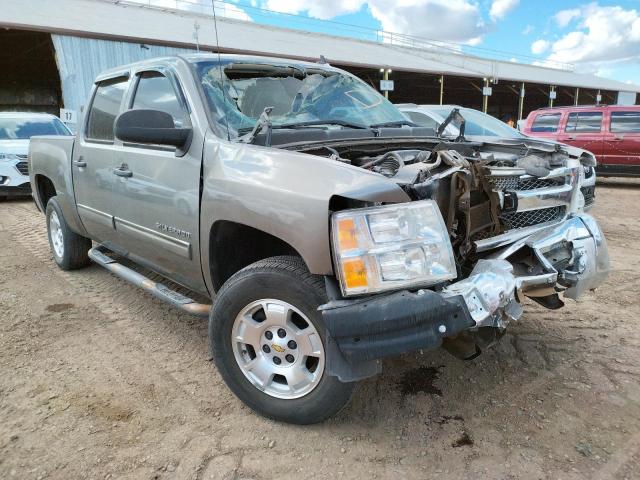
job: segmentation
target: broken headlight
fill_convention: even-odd
[[[452,247],[443,219],[436,203],[430,200],[409,203],[342,211],[332,215],[332,239],[336,271],[344,296],[379,292],[410,287],[429,286],[457,277]]]

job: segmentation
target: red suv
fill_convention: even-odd
[[[597,171],[600,176],[640,176],[640,105],[632,106],[597,106],[558,107],[538,109],[529,114],[523,132],[526,136],[543,137],[590,151],[596,156],[598,163]]]

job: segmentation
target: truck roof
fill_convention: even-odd
[[[318,63],[284,58],[248,55],[207,53],[191,53],[174,56],[157,57],[121,66],[104,71],[97,77],[96,82],[125,74],[127,71],[148,65],[156,65],[159,63],[171,63],[177,60],[182,60],[191,63],[196,63],[204,61],[218,61],[218,58],[223,64],[230,63],[254,63],[260,65],[289,66],[301,68],[312,68],[328,70],[340,70],[327,63]]]

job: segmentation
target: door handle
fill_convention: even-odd
[[[570,137],[566,137],[565,140],[574,140],[577,138],[573,136],[568,136]]]
[[[81,155],[78,159],[73,162],[74,164],[75,165],[80,168],[83,168],[87,166],[87,164],[82,156]]]
[[[612,140],[613,141],[622,141],[625,139],[622,137],[614,136]]]
[[[123,177],[131,177],[133,176],[133,172],[129,170],[128,170],[126,166],[121,167],[113,170],[113,173],[118,176]]]

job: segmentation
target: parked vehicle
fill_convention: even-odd
[[[640,176],[640,105],[632,106],[613,106],[597,105],[592,106],[558,107],[535,110],[529,114],[523,133],[532,136],[550,139],[588,150],[594,153],[598,161],[596,169],[599,175],[608,176]]]
[[[406,104],[397,104],[396,106],[412,121],[419,125],[432,128],[436,130],[447,118],[453,110],[457,109],[465,121],[465,127],[464,136],[470,138],[482,137],[519,138],[525,137],[520,132],[498,119],[481,111],[456,105],[428,105]],[[449,137],[457,137],[460,133],[459,122],[453,121],[445,126],[443,134]]]
[[[398,104],[398,108],[412,121],[421,126],[432,128],[437,131],[440,126],[444,124],[451,113],[456,109],[465,123],[464,137],[468,139],[487,143],[496,142],[503,144],[511,139],[517,143],[522,143],[542,145],[546,148],[555,148],[550,146],[557,143],[549,139],[532,138],[527,136],[494,117],[481,111],[455,105],[432,105]],[[584,165],[584,178],[581,188],[585,203],[585,210],[589,210],[594,205],[595,199],[596,172],[593,166]],[[460,136],[460,118],[447,122],[441,134],[453,140]],[[579,149],[573,149],[572,156],[593,156],[590,152]]]
[[[588,152],[542,142],[512,141],[484,143],[436,136],[432,129],[417,127],[376,91],[351,74],[325,64],[256,57],[198,54],[145,61],[105,72],[97,78],[77,137],[39,137],[31,140],[31,181],[38,207],[45,213],[53,259],[63,269],[81,268],[91,260],[179,308],[209,318],[209,336],[213,360],[229,388],[252,409],[271,418],[297,423],[316,423],[338,412],[350,399],[355,382],[381,372],[381,358],[442,346],[461,358],[473,358],[500,338],[509,322],[520,318],[525,295],[552,310],[564,305],[559,295],[572,299],[601,284],[609,269],[606,241],[595,219],[584,212],[581,192],[584,168],[595,162]],[[119,261],[123,257],[167,277],[167,285],[157,283]],[[196,301],[196,295],[213,298],[213,305]],[[194,294],[178,293],[178,284]]]
[[[28,171],[28,150],[30,137],[34,135],[72,135],[67,127],[54,115],[25,112],[0,112],[0,199],[19,196],[29,196],[31,192]]]

